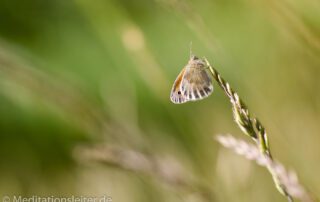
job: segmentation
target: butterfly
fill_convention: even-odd
[[[209,96],[213,92],[212,77],[208,71],[208,67],[204,59],[200,59],[194,55],[190,57],[187,65],[184,67],[177,77],[173,85],[170,96],[171,101],[176,104],[181,104],[190,101],[195,101],[203,99]]]

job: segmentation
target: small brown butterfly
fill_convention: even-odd
[[[173,103],[177,104],[181,104],[190,101],[195,101],[203,99],[209,96],[213,91],[212,78],[207,69],[206,61],[195,56],[191,56],[187,64],[182,70],[177,77],[173,85],[171,92],[170,98]]]

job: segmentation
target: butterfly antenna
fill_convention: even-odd
[[[190,59],[193,55],[192,50],[192,40],[189,45],[189,50],[190,48],[189,52],[190,50]]]

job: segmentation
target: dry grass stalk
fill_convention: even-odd
[[[314,201],[310,195],[306,190],[299,182],[297,175],[293,170],[286,170],[283,164],[274,160],[267,155],[260,152],[257,146],[248,143],[242,140],[239,140],[230,135],[220,135],[216,137],[217,141],[227,148],[232,149],[236,153],[250,160],[254,161],[258,164],[269,169],[273,176],[274,174],[285,189],[289,195],[295,198],[299,199],[304,202],[310,202]]]

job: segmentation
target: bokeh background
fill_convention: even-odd
[[[215,135],[229,133],[249,141],[248,137],[244,136],[233,121],[230,102],[215,83],[215,92],[206,100],[174,106],[169,99],[171,86],[176,76],[189,59],[190,41],[194,55],[206,57],[247,103],[252,114],[258,117],[267,129],[273,155],[287,167],[296,171],[302,183],[319,198],[320,190],[320,21],[320,2],[316,0],[202,0],[198,1],[184,0],[89,0],[55,1],[32,0],[26,1],[0,0],[0,195],[47,196],[96,196],[107,195],[112,197],[112,201],[168,201],[287,201],[277,191],[267,170],[222,147],[213,139]],[[90,161],[90,153],[76,152],[79,147],[89,147],[95,150],[97,146],[105,148],[94,153],[108,162]]]

